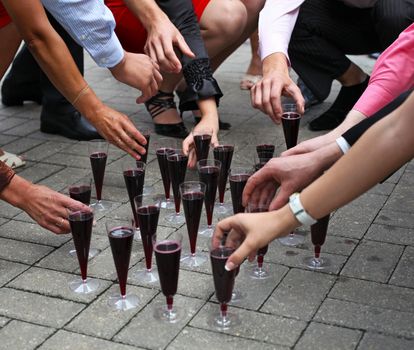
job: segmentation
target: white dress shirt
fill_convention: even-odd
[[[74,40],[81,46],[86,49],[92,58],[99,66],[109,68],[113,67],[119,63],[124,57],[124,51],[114,31],[115,25],[115,21],[111,12],[104,4],[103,0],[41,0],[45,7],[65,29]]]

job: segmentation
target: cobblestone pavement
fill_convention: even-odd
[[[313,272],[303,267],[302,258],[311,254],[312,245],[307,231],[304,245],[299,248],[287,248],[273,241],[265,260],[272,277],[263,282],[251,280],[247,274],[247,266],[243,266],[235,286],[245,297],[230,308],[241,317],[241,325],[229,331],[218,332],[206,323],[210,315],[218,310],[209,263],[197,270],[181,269],[176,303],[182,312],[182,320],[173,325],[160,324],[153,319],[153,307],[164,300],[159,288],[137,283],[132,273],[144,263],[142,244],[134,244],[127,290],[140,296],[140,304],[137,309],[123,313],[111,311],[107,305],[108,294],[118,290],[114,266],[104,225],[105,217],[100,217],[93,231],[92,245],[103,250],[89,263],[89,275],[100,280],[101,285],[97,293],[85,296],[77,296],[68,289],[68,282],[79,273],[78,262],[67,254],[73,246],[70,235],[56,236],[39,227],[23,211],[0,202],[0,349],[113,349],[221,349],[414,349],[414,165],[413,161],[386,181],[333,215],[322,254],[331,260],[332,266],[325,272]],[[10,108],[0,107],[0,146],[8,151],[25,155],[28,164],[18,173],[31,181],[62,191],[70,184],[91,173],[86,144],[39,132],[39,107],[28,103],[23,107]],[[248,93],[239,90],[238,83],[248,61],[249,45],[244,45],[218,72],[217,77],[225,94],[220,107],[221,118],[233,124],[231,131],[223,132],[219,138],[237,145],[234,164],[251,164],[255,137],[273,139],[279,153],[285,149],[282,130],[271,123],[268,118],[250,106]],[[143,107],[135,104],[136,93],[112,79],[107,71],[96,67],[87,59],[86,77],[99,96],[111,106],[129,115],[139,127],[153,127]],[[111,146],[103,196],[113,202],[113,209],[107,217],[130,215],[130,209],[121,172],[121,164],[128,156]],[[161,194],[162,186],[153,148],[150,148],[146,181]],[[306,113],[301,125],[300,140],[317,135],[307,130],[308,121],[330,105],[326,102]],[[178,230],[186,234],[186,226],[170,227],[162,216],[158,234],[166,235]],[[209,241],[200,237],[198,244],[199,250],[208,251]],[[373,61],[358,56],[357,61],[369,70]],[[197,178],[195,172],[189,172],[186,178]],[[192,126],[190,115],[185,120]]]

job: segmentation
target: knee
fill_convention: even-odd
[[[214,15],[210,16],[210,20],[207,26],[209,30],[210,30],[216,34],[229,38],[235,37],[239,37],[243,31],[246,24],[247,18],[247,14],[245,6],[238,0],[227,1],[217,0],[213,0],[215,8],[214,11]]]

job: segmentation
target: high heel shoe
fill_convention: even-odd
[[[176,105],[174,101],[174,95],[171,93],[167,93],[160,91],[145,103],[146,108],[149,113],[153,119],[160,114],[170,109],[176,109]],[[187,137],[189,133],[183,122],[172,124],[162,124],[154,123],[155,133],[165,136],[179,138],[183,139]]]

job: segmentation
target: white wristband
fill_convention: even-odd
[[[294,215],[297,219],[302,225],[312,225],[316,223],[317,221],[308,214],[303,207],[302,202],[301,204],[299,193],[295,193],[290,196],[289,201],[289,205]]]
[[[344,137],[340,136],[342,137],[337,138],[336,141],[337,144],[343,153],[344,154],[345,154],[349,151],[351,147]]]

